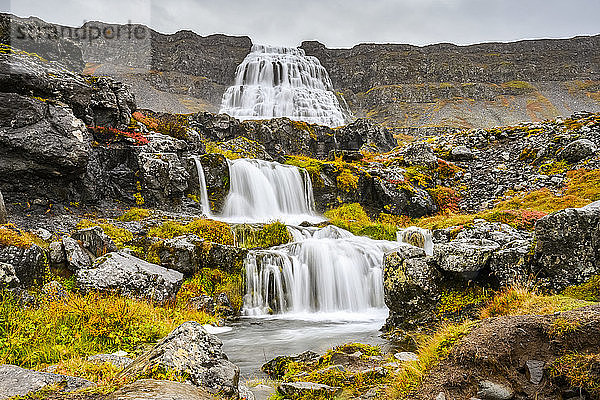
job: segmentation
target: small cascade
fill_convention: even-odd
[[[200,160],[198,156],[194,156],[194,158],[197,170],[199,187],[200,195],[200,203],[202,207],[202,211],[207,217],[211,217],[212,215],[208,194],[206,182],[203,168]]]
[[[245,312],[249,315],[261,315],[271,313],[317,313],[362,312],[375,308],[384,309],[382,263],[384,252],[392,249],[397,246],[397,242],[378,241],[363,237],[357,237],[346,231],[331,225],[323,229],[288,227],[295,242],[267,250],[250,251],[246,261],[246,283]]]
[[[297,48],[277,47],[261,45],[253,45],[252,50],[237,68],[235,82],[224,94],[219,113],[224,113],[242,120],[287,117],[291,119],[335,127],[344,125],[345,121],[344,113],[333,91],[332,83],[327,72],[316,57],[306,56],[304,50]]]
[[[417,247],[424,248],[426,255],[431,256],[433,255],[433,240],[431,231],[423,228],[411,226],[407,228],[398,230],[396,236],[397,234],[397,241],[403,242]]]
[[[224,206],[223,217],[240,221],[266,221],[278,219],[286,221],[295,216],[300,218],[305,217],[314,219],[314,201],[311,181],[305,170],[295,167],[267,161],[252,159],[239,159],[235,160],[228,160],[230,177],[230,190]]]

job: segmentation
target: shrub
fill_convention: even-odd
[[[47,247],[47,244],[40,238],[33,234],[20,230],[10,223],[6,225],[0,225],[0,246],[14,246],[22,248],[28,248],[35,244],[41,245],[41,247]]]
[[[231,273],[217,269],[203,268],[191,278],[185,281],[177,294],[176,303],[180,306],[184,307],[188,304],[190,299],[198,296],[204,294],[212,297],[222,293],[226,294],[233,308],[236,312],[240,312],[243,307],[244,285],[243,272],[235,273]]]
[[[432,197],[438,207],[440,213],[444,214],[449,213],[455,213],[459,211],[459,207],[458,203],[460,199],[459,195],[451,188],[440,186],[433,189],[429,189],[428,192]]]
[[[549,369],[550,378],[554,381],[566,380],[570,387],[589,392],[592,398],[597,398],[600,394],[600,354],[584,354],[570,353],[554,360]]]
[[[135,145],[141,146],[149,143],[148,139],[139,132],[131,131],[125,131],[113,128],[97,126],[88,126],[88,130],[92,133],[95,139],[104,142],[109,143],[120,140],[123,138],[128,138],[133,139]]]
[[[150,211],[146,209],[140,208],[132,208],[122,214],[118,219],[124,222],[139,221],[143,219],[148,218],[150,215]]]

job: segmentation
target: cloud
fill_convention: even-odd
[[[201,35],[216,33],[250,36],[255,43],[296,46],[304,40],[318,40],[330,47],[349,47],[363,42],[426,44],[445,42],[468,44],[489,41],[511,41],[520,39],[549,37],[554,38],[600,33],[597,17],[600,13],[600,3],[596,0],[455,0],[316,0],[293,1],[287,0],[136,0],[130,1],[116,0],[88,1],[66,0],[57,1],[39,0],[0,0],[1,9],[22,16],[37,16],[47,21],[70,25],[80,25],[89,19],[115,23],[137,22],[146,24],[161,32],[170,33],[183,29],[190,29]]]

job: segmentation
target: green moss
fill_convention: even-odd
[[[551,161],[541,165],[539,169],[539,173],[545,175],[556,175],[564,173],[568,171],[570,167],[568,163],[564,160],[560,161]]]
[[[441,319],[459,319],[472,316],[467,314],[473,313],[487,301],[491,298],[491,293],[480,287],[470,287],[465,290],[459,291],[444,291],[439,301],[435,311],[436,315]]]
[[[200,218],[186,224],[174,221],[167,221],[159,226],[151,228],[148,233],[148,236],[164,239],[170,239],[187,234],[193,234],[208,241],[225,245],[234,245],[234,237],[230,226],[224,222]]]
[[[571,297],[577,299],[587,301],[596,302],[600,302],[600,275],[596,275],[584,284],[569,287],[563,291],[563,295]]]
[[[127,243],[133,241],[133,233],[128,230],[124,228],[120,228],[102,219],[98,220],[94,220],[82,219],[77,225],[77,229],[83,229],[98,226],[103,230],[105,234],[111,238],[115,244],[119,249],[125,248]]]
[[[387,221],[373,222],[368,216],[362,206],[358,203],[344,204],[337,208],[331,209],[325,212],[325,217],[329,219],[330,223],[343,229],[347,230],[356,235],[361,236],[366,236],[376,240],[396,240],[397,227]]]
[[[249,225],[239,225],[233,228],[238,245],[248,249],[253,248],[265,248],[277,246],[291,242],[291,237],[284,223],[277,221],[272,223],[264,225],[259,229],[257,229]]]

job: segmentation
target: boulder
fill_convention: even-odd
[[[46,300],[54,300],[54,301],[58,300],[63,299],[67,297],[67,293],[65,289],[62,284],[57,281],[52,281],[43,285],[42,290],[41,288],[41,293]]]
[[[514,241],[524,240],[528,240],[532,238],[532,234],[526,231],[518,230],[506,224],[497,222],[491,222],[481,219],[475,219],[472,225],[464,227],[457,235],[455,239],[483,239],[495,242],[502,246]]]
[[[571,208],[553,213],[538,220],[535,227],[536,244],[535,255],[538,265],[536,273],[551,288],[560,290],[570,285],[583,283],[595,275],[600,274],[600,200],[584,207],[575,209]]]
[[[525,283],[530,275],[532,263],[532,256],[531,252],[533,244],[533,239],[527,239],[525,240],[517,240],[510,242],[493,252],[490,261],[490,269],[491,273],[497,280],[497,285],[501,287],[508,287],[516,283]]]
[[[6,246],[4,247],[0,246],[0,262],[11,264],[14,268],[15,274],[20,281],[21,285],[28,286],[32,285],[36,281],[41,281],[44,275],[45,269],[45,253],[42,248],[34,244],[28,247]]]
[[[203,167],[207,189],[212,211],[217,213],[221,212],[224,206],[226,198],[229,192],[230,178],[227,160],[222,154],[206,154],[199,157]],[[197,191],[198,179],[195,163],[190,170],[190,181],[191,179],[190,189]]]
[[[564,160],[570,163],[576,163],[594,155],[597,150],[596,145],[591,141],[587,139],[579,139],[570,143],[562,150],[556,155],[559,160]]]
[[[213,400],[214,396],[204,390],[188,384],[177,382],[163,380],[147,379],[141,379],[126,385],[109,395],[107,400],[154,400],[158,399],[165,400]]]
[[[93,262],[91,255],[87,252],[79,242],[71,237],[67,236],[62,237],[62,242],[66,258],[66,262],[68,267],[71,271],[75,272],[82,269],[90,268]]]
[[[460,146],[453,147],[450,152],[450,159],[454,161],[468,161],[473,159],[474,158],[474,154],[472,150],[464,145],[460,145]]]
[[[287,366],[292,362],[297,362],[306,364],[309,363],[317,363],[320,357],[317,353],[310,351],[306,351],[297,355],[287,356],[278,356],[264,364],[260,369],[273,379],[281,379],[287,370]]]
[[[6,209],[3,196],[1,190],[0,192],[0,225],[5,224],[8,222],[7,212]]]
[[[0,290],[5,289],[12,289],[17,287],[20,285],[20,281],[16,275],[14,267],[10,264],[0,262]]]
[[[86,250],[87,250],[95,257],[99,257],[111,252],[117,251],[117,247],[111,238],[103,232],[104,231],[98,226],[88,228],[79,230],[72,234],[72,238],[80,242]]]
[[[143,185],[143,189],[145,196],[149,201],[162,204],[169,204],[175,200],[181,198],[187,190],[189,177],[188,173],[179,157],[176,153],[156,153],[143,151],[138,154],[138,162],[141,174]]]
[[[368,146],[371,150],[380,153],[388,152],[397,146],[397,142],[390,131],[384,127],[366,118],[360,118],[340,128],[336,135],[336,139],[339,145],[338,150],[361,150],[364,146]]]
[[[397,326],[411,327],[425,314],[429,312],[435,305],[440,296],[438,287],[441,277],[434,264],[433,258],[426,256],[424,249],[403,243],[400,247],[385,253],[383,262],[384,276],[384,300],[390,311],[386,325],[390,327]]]
[[[226,396],[238,397],[239,368],[230,362],[221,350],[222,342],[215,336],[209,333],[197,322],[191,321],[182,324],[161,341],[153,348],[140,356],[121,372],[121,377],[138,377],[153,368],[162,368],[186,375],[192,384],[203,388],[214,394],[219,393]]]
[[[278,387],[278,391],[282,396],[290,398],[331,398],[339,395],[342,391],[342,387],[336,387],[310,382],[284,382]]]
[[[133,362],[133,359],[120,355],[117,352],[112,354],[98,354],[87,357],[87,360],[97,364],[109,363],[110,364],[117,368],[124,368]],[[122,352],[124,354],[128,353]]]
[[[403,152],[404,162],[409,165],[416,165],[431,168],[435,167],[437,165],[438,159],[434,152],[429,144],[423,142],[419,142],[408,145]]]
[[[439,268],[444,271],[460,273],[466,279],[471,279],[476,277],[478,272],[486,268],[493,253],[500,248],[499,243],[485,239],[458,239],[445,243],[441,243],[434,246],[433,256]]]
[[[503,385],[489,381],[488,379],[483,381],[479,382],[479,389],[477,395],[483,400],[511,400],[514,396],[514,392],[509,388]]]
[[[58,384],[66,385],[60,390],[63,392],[71,392],[75,390],[93,385],[93,383],[84,379],[50,373],[43,372],[24,369],[13,365],[0,365],[0,400],[7,399],[19,396],[26,396],[32,394],[49,385]]]
[[[126,253],[118,252],[113,252],[97,259],[91,268],[77,270],[76,279],[79,287],[85,291],[117,291],[126,296],[145,298],[161,303],[165,302],[174,298],[183,281],[183,274],[145,261]]]
[[[48,251],[49,259],[51,266],[57,268],[66,267],[66,263],[67,261],[64,246],[62,240],[60,241],[55,241],[50,243]]]

